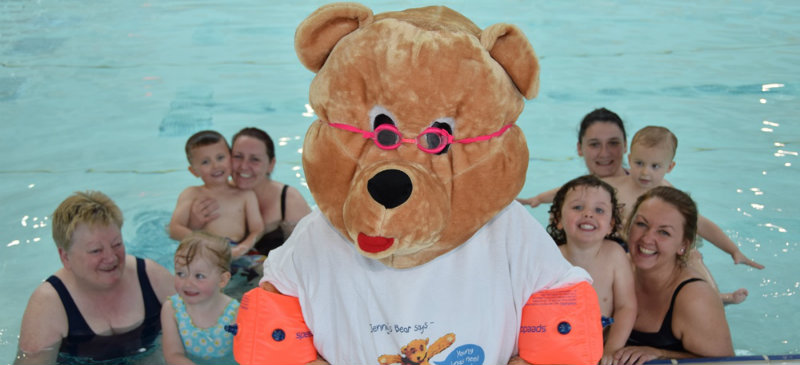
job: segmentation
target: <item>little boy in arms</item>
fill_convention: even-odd
[[[228,183],[232,168],[229,147],[224,137],[219,132],[206,130],[198,132],[189,138],[185,148],[187,158],[190,164],[188,168],[193,175],[202,179],[204,185],[188,187],[180,194],[169,225],[169,233],[171,238],[179,241],[192,232],[188,225],[190,217],[190,209],[194,200],[207,195],[212,195],[219,204],[219,218],[209,222],[201,229],[208,233],[226,238],[237,245],[231,249],[233,258],[237,258],[245,254],[252,248],[263,229],[263,223],[255,193],[250,190],[240,190]]]

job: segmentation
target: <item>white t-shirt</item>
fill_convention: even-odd
[[[450,333],[455,335],[454,343],[428,360],[432,363],[446,362],[450,364],[505,364],[516,351],[522,308],[531,294],[540,290],[556,288],[590,279],[584,270],[569,264],[541,225],[518,202],[513,202],[490,221],[465,243],[449,252],[423,265],[407,269],[394,269],[359,254],[351,242],[345,240],[318,209],[303,219],[285,244],[271,252],[264,264],[264,281],[268,281],[284,294],[299,298],[305,320],[314,336],[314,344],[318,352],[331,364],[377,364],[380,355],[399,355],[402,348],[414,340],[429,338],[429,347],[438,339]]]

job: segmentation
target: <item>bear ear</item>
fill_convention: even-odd
[[[295,50],[302,64],[311,71],[316,73],[321,69],[331,51],[339,40],[348,34],[371,23],[373,19],[373,14],[371,10],[363,5],[356,3],[333,3],[321,7],[311,14],[298,26],[295,36]]]
[[[516,26],[508,24],[495,24],[488,27],[481,32],[480,39],[481,45],[488,50],[490,54],[505,70],[524,97],[531,100],[537,95],[539,86],[539,64],[533,48],[522,31]]]

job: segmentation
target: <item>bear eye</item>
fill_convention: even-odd
[[[398,132],[392,119],[388,116],[384,114],[378,114],[373,121],[374,127],[376,143],[381,146],[399,146],[402,137]],[[391,128],[377,129],[383,125],[387,125],[393,127]]]
[[[369,114],[369,118],[373,130],[377,129],[380,125],[389,124],[396,127],[396,123],[392,114],[392,113],[382,106],[376,105],[370,110]]]
[[[439,139],[443,137],[430,133],[425,136],[428,146],[438,146],[441,142]],[[441,122],[437,121],[430,125],[434,128],[438,128],[444,130],[449,134],[452,135],[452,128],[449,124],[445,122]],[[450,144],[448,144],[441,150],[435,154],[439,155],[446,153],[449,149]]]
[[[381,113],[381,114],[376,115],[373,121],[373,130],[375,129],[379,126],[385,124],[395,125],[394,120],[393,122],[392,118],[385,114]]]

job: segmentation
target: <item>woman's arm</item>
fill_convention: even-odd
[[[290,186],[287,190],[286,207],[285,218],[284,220],[294,225],[301,219],[311,212],[309,205],[298,190]]]
[[[699,215],[697,231],[700,236],[713,244],[725,252],[731,255],[735,264],[743,263],[758,269],[763,269],[764,266],[748,258],[741,252],[736,244],[724,233],[720,227],[702,215]]]
[[[695,282],[684,287],[676,298],[672,324],[673,334],[680,339],[685,349],[698,357],[713,357],[734,356],[731,336],[723,305],[716,290],[707,283],[703,282]]]
[[[676,299],[673,311],[672,326],[673,335],[680,340],[686,352],[671,351],[645,346],[635,346],[625,347],[616,352],[614,358],[614,364],[639,364],[656,359],[673,359],[707,357],[721,357],[734,356],[732,341],[723,306],[716,290],[707,283],[701,281],[686,285],[679,293]]]
[[[48,283],[43,283],[35,289],[30,298],[22,318],[18,347],[18,354],[13,364],[55,364],[61,342],[68,332],[66,313],[54,288]]]
[[[618,350],[615,354],[613,364],[630,365],[640,365],[652,360],[661,359],[676,359],[695,358],[695,355],[685,352],[680,352],[672,351],[646,346],[629,346]]]
[[[165,303],[166,299],[175,294],[174,277],[165,267],[150,259],[145,259],[145,266],[146,272],[157,297],[160,302]]]
[[[166,363],[171,365],[176,364],[193,365],[194,363],[186,357],[185,351],[182,340],[180,336],[178,326],[175,317],[175,313],[170,300],[166,300],[162,306],[161,314],[162,336],[162,350]]]

